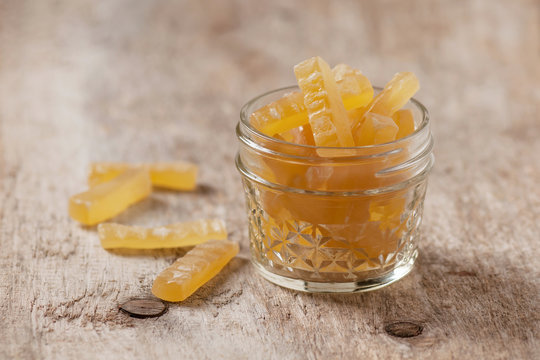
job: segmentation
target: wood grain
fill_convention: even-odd
[[[540,4],[537,0],[499,1],[284,1],[251,2],[247,1],[27,1],[7,0],[0,4],[0,358],[45,359],[220,358],[249,359],[319,359],[361,358],[376,359],[539,358],[540,182]],[[305,294],[278,288],[256,276],[248,261],[248,239],[241,184],[233,162],[236,146],[234,130],[241,104],[263,91],[294,83],[292,64],[318,54],[330,63],[345,62],[362,69],[375,84],[383,84],[397,71],[410,70],[418,74],[422,87],[418,97],[430,109],[436,145],[436,165],[430,177],[418,266],[406,279],[379,291],[346,296]],[[67,198],[84,188],[86,167],[91,161],[164,161],[178,158],[201,164],[200,187],[193,193],[158,192],[114,219],[118,222],[146,226],[220,216],[227,221],[231,239],[241,242],[241,254],[216,278],[182,304],[172,304],[162,317],[133,319],[117,310],[126,300],[149,296],[154,276],[185,252],[181,250],[108,252],[101,248],[94,228],[81,227],[67,217]],[[395,337],[384,330],[404,321],[423,327],[419,336]]]

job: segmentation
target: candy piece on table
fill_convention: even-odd
[[[392,117],[399,129],[396,135],[396,140],[407,136],[414,132],[415,126],[413,114],[410,109],[405,109],[401,110],[398,110]]]
[[[300,92],[292,92],[273,102],[253,112],[250,117],[250,121],[251,125],[266,135],[273,136],[278,133],[282,134],[292,129],[309,123],[308,114],[304,102],[304,95]],[[347,110],[351,110],[361,107],[367,106],[373,98],[373,89],[369,81],[361,72],[341,63],[332,69],[332,74],[335,78],[338,89],[344,105]]]
[[[309,118],[309,122],[313,131],[314,139],[317,146],[333,146],[350,147],[355,145],[351,131],[347,111],[344,106],[334,77],[327,63],[321,57],[315,57],[306,60],[296,65],[294,69],[298,84],[304,95],[304,103],[308,112]],[[332,156],[333,149],[318,149],[318,153],[322,156]]]
[[[398,131],[398,127],[391,118],[377,114],[367,113],[362,124],[354,134],[357,147],[358,146],[365,146],[386,143],[396,140],[396,135]]]
[[[374,113],[386,116],[391,116],[405,105],[419,89],[419,83],[417,78],[412,72],[399,72],[393,77],[391,81],[387,83],[383,90],[374,98],[368,110],[370,113]]]
[[[104,162],[100,162],[91,164],[88,179],[89,186],[94,186],[112,179],[129,169],[147,169],[150,173],[151,181],[154,186],[159,187],[177,190],[191,190],[195,188],[196,184],[198,169],[197,165],[187,162],[173,162],[163,163],[141,164],[116,163]]]
[[[69,213],[72,218],[86,225],[94,225],[117,215],[133,204],[145,198],[151,193],[152,189],[150,177],[148,171],[144,169],[132,169],[124,172],[115,178],[107,182],[97,185],[85,192],[72,196],[69,202]]]
[[[368,78],[362,74],[359,70],[353,68],[345,64],[337,64],[332,70],[335,79],[345,107],[347,110],[360,108],[366,106],[372,101],[374,92],[373,88]]]
[[[106,249],[119,248],[144,249],[151,249],[193,246],[202,243],[211,239],[219,240],[228,238],[225,223],[221,220],[215,219],[177,223],[153,228],[148,228],[129,226],[113,223],[105,223],[98,225],[98,232],[102,247]]]
[[[173,302],[182,301],[191,295],[200,287],[219,273],[228,262],[238,253],[239,249],[238,243],[225,240],[212,240],[196,246],[185,255],[159,274],[153,284],[152,293],[160,299]]]

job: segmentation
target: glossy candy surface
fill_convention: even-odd
[[[304,96],[304,101],[308,114],[316,145],[321,146],[334,147],[338,146],[345,147],[355,146],[351,131],[347,113],[342,100],[335,80],[331,70],[327,63],[321,57],[315,57],[306,60],[298,64],[293,68],[300,88]]]
[[[120,175],[110,181],[99,184],[84,192],[71,197],[69,201],[69,213],[72,218],[86,225],[94,225],[111,218],[117,215],[133,204],[145,198],[151,193],[152,189],[150,178],[148,171],[144,169],[132,169],[124,172]]]
[[[272,136],[285,133],[290,130],[303,125],[309,124],[308,113],[304,101],[304,95],[300,92],[292,92],[277,100],[264,106],[251,114],[250,119],[250,124],[263,133]],[[340,64],[333,68],[332,72],[345,109],[352,110],[368,105],[371,101],[373,97],[373,89],[370,82],[361,72],[346,65]]]
[[[151,228],[147,228],[110,223],[103,223],[98,226],[98,232],[102,247],[106,249],[119,248],[144,249],[151,249],[193,246],[202,243],[211,239],[219,240],[227,238],[227,232],[224,221],[217,219],[211,220],[202,220],[178,223],[165,226]]]
[[[200,287],[220,272],[225,266],[239,251],[239,247],[238,243],[225,240],[212,240],[196,246],[185,255],[159,274],[155,280],[152,287],[152,293],[160,299],[173,302],[183,301],[192,294]]]
[[[398,127],[395,123],[392,118],[377,114],[367,113],[363,122],[355,134],[355,142],[357,146],[363,146],[381,144],[390,142],[396,139],[396,135],[398,131]]]
[[[400,72],[395,74],[391,81],[387,83],[383,90],[374,98],[368,108],[368,112],[374,113],[387,116],[391,116],[405,105],[419,89],[419,84],[418,80],[414,74],[410,72]]]
[[[198,171],[198,167],[194,164],[186,162],[153,163],[149,164],[135,164],[121,163],[99,162],[91,165],[88,177],[88,185],[93,186],[108,181],[116,177],[126,170],[133,169],[148,169],[153,186],[177,190],[192,190],[196,187],[196,183]]]
[[[399,129],[396,135],[396,139],[400,139],[409,135],[413,133],[415,129],[414,117],[412,111],[408,109],[402,109],[404,110],[399,110],[395,112],[392,118],[396,124],[399,128]]]

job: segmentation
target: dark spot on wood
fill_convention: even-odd
[[[217,193],[217,189],[214,187],[210,185],[206,184],[198,184],[195,190],[194,190],[197,194],[204,195],[214,195]]]
[[[385,329],[386,333],[390,335],[395,337],[406,338],[413,337],[417,336],[421,334],[423,330],[423,326],[419,324],[413,322],[405,321],[400,321],[398,322],[394,322],[386,325],[384,329]]]
[[[120,305],[120,310],[132,317],[139,318],[157,317],[163,315],[167,310],[167,305],[160,300],[156,299],[132,299]]]

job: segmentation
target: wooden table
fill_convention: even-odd
[[[0,358],[201,359],[334,359],[357,358],[474,359],[539,358],[540,230],[540,2],[532,0],[506,1],[264,1],[31,1],[3,0],[0,7]],[[241,104],[263,91],[294,83],[292,66],[305,58],[320,54],[332,64],[343,61],[362,69],[376,84],[384,84],[397,70],[415,71],[423,86],[417,97],[431,110],[436,162],[430,180],[417,268],[405,279],[380,291],[351,295],[311,295],[278,288],[257,276],[249,263],[247,229],[241,184],[233,160],[237,148],[234,130]],[[146,226],[216,216],[226,219],[232,240],[241,242],[241,253],[219,276],[182,304],[172,304],[165,316],[135,320],[118,311],[119,304],[134,297],[148,296],[154,276],[184,251],[108,252],[101,248],[94,228],[81,227],[66,215],[69,196],[84,189],[87,165],[95,160],[148,161],[186,159],[201,164],[200,189],[193,193],[158,192],[114,219],[120,223]],[[391,336],[393,326],[405,320],[424,329],[419,335],[406,338]]]

